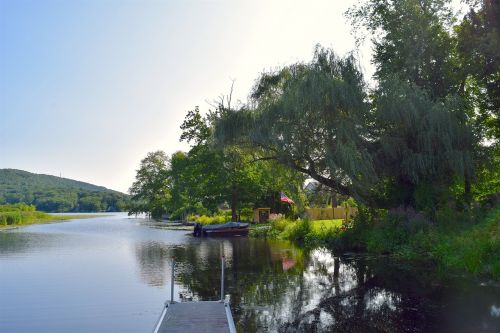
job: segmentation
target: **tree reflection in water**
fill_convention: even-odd
[[[138,244],[136,251],[142,278],[150,285],[161,286],[169,283],[171,257],[175,256],[177,261],[176,282],[183,289],[193,294],[195,299],[206,300],[220,299],[220,255],[224,252],[226,263],[226,294],[230,295],[234,318],[240,332],[408,332],[449,331],[453,327],[465,327],[464,332],[473,331],[477,328],[486,327],[494,328],[498,321],[496,317],[485,317],[486,324],[476,321],[482,314],[477,308],[472,321],[462,321],[454,315],[448,316],[443,313],[443,302],[449,295],[430,268],[409,266],[389,258],[379,258],[363,256],[335,257],[330,251],[320,248],[307,252],[286,242],[241,238],[229,239],[192,239],[186,244],[170,247],[160,242],[146,242]],[[483,292],[481,304],[486,305],[485,313],[491,312],[491,305],[499,288],[494,288],[493,296]]]
[[[167,280],[170,275],[170,264],[172,249],[161,242],[157,241],[147,241],[136,243],[135,253],[140,272],[141,280],[150,286],[161,287],[167,284]]]

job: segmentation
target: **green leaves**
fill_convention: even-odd
[[[12,169],[0,169],[0,204],[7,203],[24,203],[34,205],[39,210],[50,212],[86,212],[109,211],[121,211],[125,210],[129,200],[127,195],[98,186],[69,179],[47,175],[33,174],[25,171]],[[91,206],[88,203],[89,197],[93,197]]]
[[[368,151],[371,145],[367,125],[369,106],[366,101],[365,83],[353,57],[339,58],[330,50],[323,49],[318,46],[312,61],[305,64],[301,63],[286,67],[277,72],[264,74],[256,86],[253,94],[257,107],[252,111],[245,110],[229,112],[216,123],[214,135],[217,141],[223,144],[244,144],[256,150],[263,150],[265,157],[272,158],[329,186],[344,194],[358,196],[360,191],[376,179],[371,156]]]
[[[169,161],[164,152],[160,151],[155,151],[148,154],[141,162],[140,168],[137,170],[136,179],[129,190],[133,203],[128,214],[145,212],[154,217],[159,217],[167,211],[167,204],[170,197],[169,184],[169,177],[168,173]]]

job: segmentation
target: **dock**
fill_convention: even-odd
[[[184,302],[171,304],[167,303],[153,333],[176,333],[181,332],[185,333],[206,332],[236,333],[230,308],[228,302],[212,301],[204,301],[200,302]]]
[[[224,256],[221,257],[221,300],[217,301],[173,302],[174,283],[175,258],[172,259],[171,296],[170,301],[165,302],[163,310],[154,328],[153,333],[175,333],[179,332],[188,333],[205,333],[209,332],[226,333],[236,333],[236,329],[234,323],[230,307],[229,302],[224,299]]]

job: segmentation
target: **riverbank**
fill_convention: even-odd
[[[325,246],[339,253],[343,253],[352,251],[376,254],[388,254],[410,260],[429,261],[443,269],[461,272],[467,272],[476,276],[482,276],[500,279],[500,221],[500,206],[492,209],[487,213],[474,219],[461,213],[447,212],[438,223],[430,223],[417,213],[412,215],[407,212],[392,212],[381,218],[375,219],[367,212],[363,212],[353,221],[346,224],[330,222],[329,227],[317,228],[318,221],[299,220],[293,221],[283,219],[274,221],[267,226],[261,226],[251,229],[251,237],[289,240],[307,247]]]
[[[99,215],[78,214],[72,215],[55,215],[35,210],[34,206],[22,204],[17,204],[13,205],[0,205],[0,230],[4,230],[11,229],[34,224],[48,223],[68,220],[98,217]]]
[[[59,215],[53,215],[41,212],[37,212],[45,215],[36,214],[36,216],[29,217],[25,217],[26,220],[24,222],[16,224],[0,224],[0,231],[14,229],[35,224],[42,224],[60,222],[77,219],[86,219],[95,218],[103,215],[87,215],[89,214],[81,215],[63,215],[65,216]],[[2,213],[0,213],[0,220],[2,217]]]
[[[188,231],[159,230],[145,218],[130,218],[125,213],[93,219],[40,225],[34,228],[22,228],[14,232],[0,232],[0,332],[150,332],[160,315],[165,299],[170,299],[171,258],[175,256],[174,302],[192,297],[193,301],[221,299],[218,292],[221,276],[221,253],[225,256],[225,284],[234,312],[234,320],[239,332],[369,332],[375,330],[382,332],[480,332],[483,326],[497,327],[499,318],[490,315],[491,309],[497,309],[500,289],[497,283],[481,283],[462,274],[442,275],[430,265],[396,260],[392,256],[360,255],[352,254],[339,256],[324,247],[305,249],[289,242],[241,237],[195,239],[187,235]],[[26,320],[26,313],[36,314]],[[73,297],[61,297],[70,293]]]

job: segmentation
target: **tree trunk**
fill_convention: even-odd
[[[331,191],[333,192],[331,193],[332,197],[331,201],[332,207],[336,207],[338,205],[337,196],[335,191]]]
[[[471,193],[471,178],[468,172],[465,172],[464,175],[464,199],[467,210],[468,208],[469,210],[470,206],[472,198]]]
[[[333,282],[335,290],[335,294],[337,297],[340,293],[339,275],[340,267],[340,260],[338,257],[334,257],[334,265]]]
[[[231,205],[232,217],[232,221],[236,221],[238,220],[237,213],[237,205],[238,195],[237,188],[235,184],[233,184],[232,188]]]

